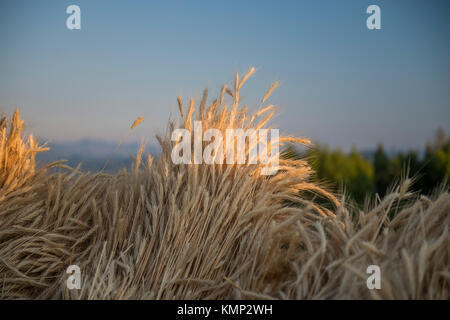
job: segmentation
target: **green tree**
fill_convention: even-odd
[[[309,152],[308,157],[313,168],[316,172],[318,179],[332,184],[335,188],[344,187],[350,196],[354,198],[357,202],[362,202],[367,194],[373,193],[374,188],[374,170],[372,164],[354,149],[348,155],[340,150],[329,150],[328,147],[316,147]]]
[[[319,146],[310,150],[306,154],[308,160],[315,171],[317,180],[331,184],[335,189],[344,188],[351,197],[361,204],[366,195],[377,191],[381,197],[385,195],[389,187],[406,175],[415,179],[412,189],[428,195],[445,180],[450,178],[450,139],[443,130],[439,128],[434,139],[427,144],[424,154],[414,151],[399,153],[391,157],[386,154],[382,145],[378,145],[371,163],[353,148],[350,153],[345,153],[340,150],[331,150],[325,146]],[[300,157],[299,153],[292,147],[283,155],[287,158]]]
[[[374,157],[374,167],[375,191],[381,195],[379,196],[384,196],[387,189],[393,181],[393,176],[389,169],[390,165],[390,161],[389,157],[385,153],[383,145],[379,144],[375,152]]]
[[[440,127],[436,133],[435,139],[431,142],[427,144],[426,148],[422,174],[417,184],[424,193],[430,193],[441,183],[446,179],[448,180],[450,176],[450,139]]]

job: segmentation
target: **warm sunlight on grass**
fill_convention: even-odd
[[[312,169],[306,160],[280,157],[280,169],[275,176],[262,176],[256,164],[175,165],[171,160],[171,133],[176,128],[192,129],[192,120],[201,121],[204,129],[217,128],[223,131],[229,128],[269,128],[269,122],[274,113],[273,106],[266,104],[277,83],[270,87],[253,113],[240,103],[240,89],[254,72],[253,68],[241,78],[238,74],[231,86],[223,86],[220,95],[209,103],[207,89],[198,105],[191,98],[186,111],[182,98],[178,98],[181,119],[169,123],[167,135],[157,136],[162,150],[160,157],[143,159],[143,149],[139,150],[133,168],[111,175],[101,173],[87,173],[64,166],[56,172],[47,168],[61,165],[55,162],[37,170],[34,163],[36,152],[46,151],[33,140],[22,135],[23,126],[17,111],[10,121],[6,118],[1,118],[0,175],[0,298],[165,299],[349,299],[448,299],[450,286],[449,260],[450,256],[450,195],[444,191],[430,198],[408,191],[410,180],[406,179],[382,199],[375,199],[362,210],[348,204],[345,198],[334,194],[310,180]],[[73,263],[79,265],[82,271],[82,289],[69,291],[65,286],[66,268]],[[379,265],[382,271],[381,290],[368,290],[366,284],[368,265]],[[280,136],[280,144],[285,147],[292,143],[309,143],[306,139]],[[143,120],[139,117],[130,130]]]

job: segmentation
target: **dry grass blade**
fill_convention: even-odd
[[[279,83],[277,81],[273,83],[272,84],[267,91],[263,97],[261,103],[264,104],[269,97],[270,97],[274,90],[278,87]]]

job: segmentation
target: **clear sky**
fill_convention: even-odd
[[[186,100],[190,95],[199,98],[205,86],[215,93],[222,84],[231,82],[234,72],[246,72],[251,65],[259,69],[242,93],[244,103],[251,105],[260,98],[273,80],[281,80],[281,85],[270,101],[280,106],[280,113],[273,123],[286,132],[308,137],[335,147],[372,148],[379,142],[396,149],[421,148],[439,126],[450,132],[450,1],[410,0],[380,1],[376,0],[240,1],[104,1],[100,0],[70,1],[61,0],[45,1],[0,0],[0,109],[8,113],[18,107],[32,132],[40,137],[55,140],[73,140],[85,137],[118,140],[137,116],[141,115],[146,119],[130,138],[152,140],[151,136],[165,128],[170,110],[176,106],[176,95],[181,94]],[[368,30],[366,26],[366,7],[375,3],[381,7],[381,30]],[[81,30],[67,30],[66,25],[66,8],[73,3],[81,7]]]

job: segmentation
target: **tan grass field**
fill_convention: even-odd
[[[186,106],[179,97],[180,120],[169,123],[167,134],[158,137],[162,152],[159,158],[144,157],[142,148],[138,151],[133,168],[111,175],[102,172],[90,173],[67,167],[60,161],[37,169],[35,162],[35,153],[45,151],[33,138],[23,136],[23,123],[17,111],[12,118],[4,117],[0,122],[0,299],[57,299],[450,299],[450,194],[441,191],[431,198],[408,192],[412,180],[406,179],[383,199],[375,198],[362,210],[357,209],[340,196],[336,196],[310,181],[311,169],[306,161],[280,159],[280,171],[275,176],[262,176],[257,165],[174,165],[170,156],[173,145],[169,135],[177,127],[190,129],[193,120],[201,120],[203,128],[267,128],[274,111],[267,101],[276,84],[269,89],[253,114],[240,101],[240,89],[255,69],[251,69],[242,79],[237,74],[232,86],[223,86],[220,96],[208,105],[208,91],[197,106],[193,98]],[[67,267],[73,264],[81,266],[82,290],[66,289]],[[373,264],[381,267],[381,289],[368,290],[366,268]],[[333,204],[333,210],[304,198],[306,192],[313,193]],[[280,137],[281,144],[308,143],[304,138]],[[60,166],[59,173],[48,169]]]

